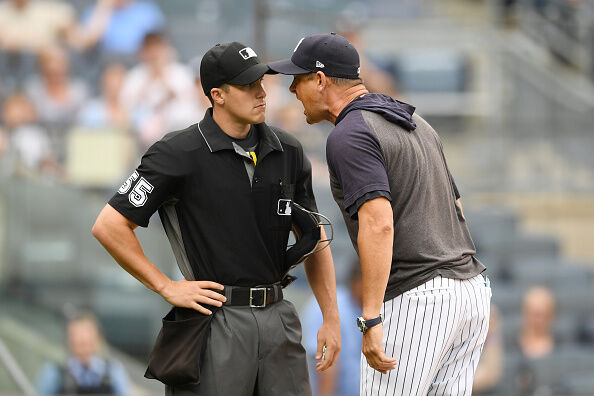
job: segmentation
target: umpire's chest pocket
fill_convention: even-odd
[[[293,201],[295,189],[295,184],[280,184],[278,185],[273,185],[272,192],[272,206],[271,210],[272,222],[273,227],[290,228],[291,224],[291,217],[293,206]]]

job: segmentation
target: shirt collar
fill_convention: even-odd
[[[208,147],[211,152],[214,152],[222,150],[235,150],[232,140],[227,135],[216,123],[212,116],[212,108],[207,109],[203,120],[198,124],[198,128]],[[264,123],[254,125],[260,137],[260,145],[261,157],[272,150],[283,151],[283,149],[279,139],[273,130]]]

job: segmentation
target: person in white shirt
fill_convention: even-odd
[[[138,134],[142,147],[146,148],[161,138],[164,131],[180,129],[200,118],[203,111],[200,106],[194,84],[194,78],[190,68],[176,61],[173,49],[165,36],[161,33],[157,32],[146,35],[140,53],[141,63],[129,71],[125,79],[121,95],[122,102],[131,114],[133,127]]]

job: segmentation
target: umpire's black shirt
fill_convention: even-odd
[[[244,161],[248,156],[215,124],[210,108],[201,122],[183,130],[170,133],[150,147],[142,158],[140,165],[108,203],[133,223],[146,227],[152,214],[158,209],[164,227],[181,270],[185,277],[190,279],[215,281],[225,285],[252,286],[277,282],[283,276],[286,246],[291,225],[290,201],[294,201],[311,210],[316,208],[311,183],[311,166],[298,141],[288,134],[264,123],[253,126],[259,137],[258,158],[251,181]]]

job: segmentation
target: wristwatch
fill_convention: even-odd
[[[383,319],[381,315],[379,317],[371,319],[365,320],[362,316],[357,318],[357,325],[360,331],[364,334],[366,333],[368,329],[381,323]]]

